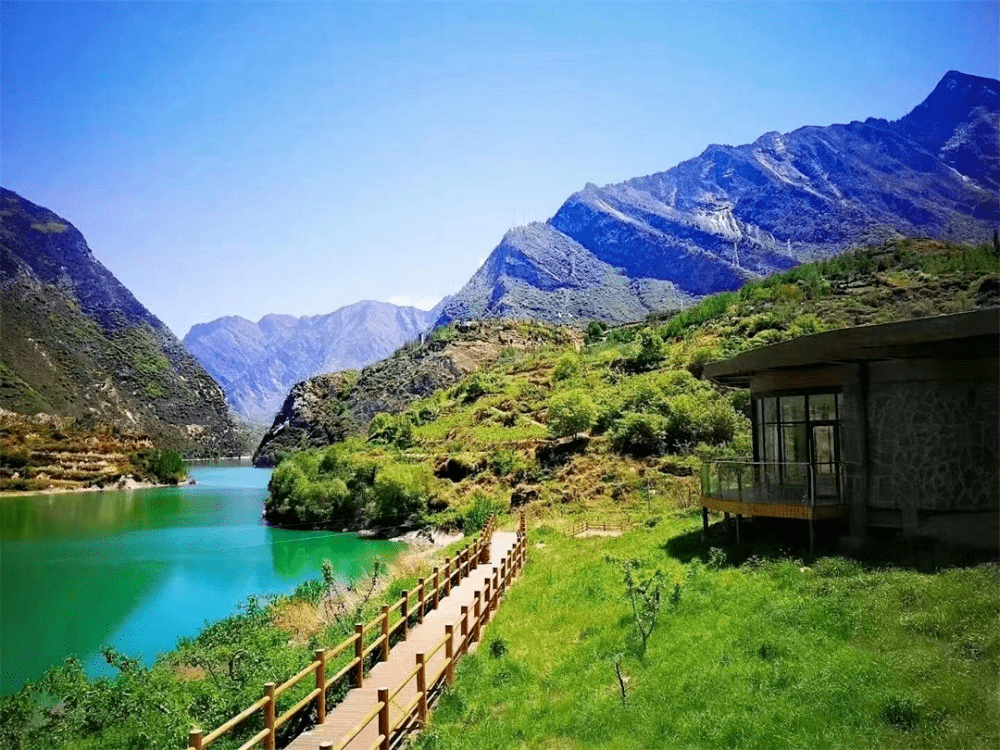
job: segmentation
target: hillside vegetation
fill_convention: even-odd
[[[788,338],[846,326],[895,321],[997,305],[1000,300],[1000,260],[992,246],[961,247],[928,240],[904,240],[796,268],[729,292],[716,294],[680,314],[651,316],[645,323],[610,329],[592,322],[582,345],[567,331],[532,322],[504,322],[540,344],[533,348],[504,348],[494,360],[453,385],[370,421],[365,436],[351,436],[332,445],[289,454],[274,471],[266,513],[273,522],[359,527],[390,527],[427,524],[461,526],[465,514],[484,504],[501,509],[526,503],[578,512],[613,510],[626,497],[658,490],[682,501],[695,489],[691,476],[702,457],[749,455],[748,392],[721,388],[699,379],[704,363]],[[461,339],[461,326],[438,330],[437,339]]]
[[[737,548],[714,526],[707,544],[701,541],[693,475],[701,456],[744,453],[749,446],[745,392],[719,390],[696,377],[704,361],[807,331],[998,305],[1000,270],[994,250],[906,240],[810,266],[713,298],[681,314],[614,330],[592,325],[585,337],[532,323],[516,323],[538,346],[501,352],[493,364],[393,414],[374,417],[365,436],[288,455],[275,470],[269,516],[323,526],[437,524],[476,533],[490,512],[501,512],[501,526],[515,523],[510,505],[530,511],[529,564],[487,630],[479,653],[464,660],[416,747],[425,750],[480,748],[837,748],[898,747],[994,748],[999,735],[1000,575],[994,563],[927,574],[895,567],[910,549],[882,543],[862,562],[837,556],[833,539],[820,537],[817,557],[800,557],[801,527]],[[182,748],[189,727],[215,728],[259,698],[261,682],[286,680],[309,662],[313,648],[337,644],[366,613],[337,607],[329,581],[303,583],[292,597],[249,601],[229,618],[214,622],[148,667],[109,648],[104,656],[120,670],[117,678],[89,680],[75,658],[0,702],[0,744],[7,748]],[[631,529],[619,538],[571,538],[571,521],[628,521]],[[394,600],[426,571],[427,561],[396,570],[384,601]],[[256,717],[212,746],[232,750],[261,728]],[[278,746],[308,726],[308,717],[284,726]],[[280,698],[279,711],[289,708],[309,687],[304,683]],[[464,335],[459,328],[446,328],[435,342]]]

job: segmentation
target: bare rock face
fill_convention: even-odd
[[[583,340],[578,331],[504,321],[485,321],[459,324],[447,338],[402,348],[390,357],[366,368],[359,372],[338,372],[312,378],[294,386],[254,455],[254,465],[273,466],[283,454],[296,450],[327,445],[365,432],[371,419],[379,412],[400,413],[417,400],[456,383],[467,375],[497,360],[506,348],[529,349],[557,339],[564,341]]]
[[[705,295],[737,288],[748,280],[899,235],[955,241],[989,241],[1000,220],[1000,152],[1000,81],[950,71],[925,101],[897,122],[875,119],[823,127],[805,127],[784,135],[773,131],[743,146],[710,145],[701,155],[663,172],[602,187],[590,184],[569,198],[551,220],[511,230],[464,288],[444,305],[436,323],[492,317],[530,318],[568,324],[595,319],[618,323],[639,319],[652,310],[683,307]]]
[[[43,413],[73,418],[81,428],[108,424],[123,434],[147,435],[160,446],[178,449],[190,456],[239,455],[243,444],[219,387],[163,323],[145,308],[93,255],[81,233],[66,220],[6,189],[0,191],[0,407],[22,414]]]

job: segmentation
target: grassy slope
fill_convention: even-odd
[[[668,319],[607,331],[577,352],[573,346],[550,344],[532,352],[510,350],[497,364],[411,406],[403,416],[414,424],[409,448],[357,440],[329,449],[297,453],[276,469],[269,508],[286,521],[341,524],[355,514],[369,521],[398,522],[364,482],[332,488],[337,473],[328,467],[344,456],[375,468],[374,476],[407,473],[412,478],[407,509],[429,503],[439,525],[456,521],[480,497],[505,506],[516,487],[527,487],[543,506],[563,506],[571,512],[615,511],[623,497],[651,491],[668,494],[681,504],[694,488],[693,478],[682,478],[706,455],[749,453],[747,392],[722,390],[688,375],[700,373],[701,363],[788,338],[833,328],[970,310],[978,305],[1000,303],[992,289],[1000,284],[1000,262],[990,247],[960,248],[937,242],[904,240],[897,244],[854,253],[750,284],[738,292],[714,295],[692,309]],[[553,406],[572,396],[583,400],[593,439],[587,449],[563,462],[539,462],[537,451],[554,428]],[[622,450],[620,436],[630,429],[629,420],[651,428],[650,455],[639,460]],[[657,356],[643,362],[643,338],[664,339]]]
[[[681,512],[651,528],[642,526],[617,539],[569,539],[546,524],[531,532],[531,562],[485,636],[486,647],[460,665],[456,684],[442,699],[429,731],[416,745],[423,750],[507,748],[672,748],[703,747],[802,748],[891,747],[994,748],[1000,733],[998,682],[1000,592],[995,564],[928,575],[902,570],[869,570],[840,558],[822,558],[807,567],[799,560],[754,561],[742,567],[707,566],[700,560],[696,517]],[[664,571],[669,585],[680,583],[680,603],[672,606],[665,592],[659,621],[643,656],[619,570],[604,560],[606,555],[642,559]],[[613,663],[619,657],[628,686],[627,705],[622,705]],[[495,659],[490,641],[503,641],[507,654]]]

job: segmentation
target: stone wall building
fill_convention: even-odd
[[[960,544],[1000,548],[1000,308],[824,332],[749,351],[725,361],[706,364],[704,375],[717,383],[749,388],[752,396],[753,463],[714,462],[703,469],[702,507],[743,515],[803,518],[811,523],[829,517],[847,516],[853,536],[863,537],[871,527],[889,527],[911,535],[930,536]]]

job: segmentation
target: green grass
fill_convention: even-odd
[[[869,570],[840,558],[824,558],[809,566],[788,558],[717,570],[703,563],[693,517],[677,515],[652,528],[641,527],[618,539],[569,539],[545,527],[531,534],[531,562],[484,635],[485,647],[459,665],[457,681],[442,699],[428,731],[415,745],[422,750],[512,748],[995,748],[1000,729],[998,682],[1000,591],[996,565],[926,575],[903,570]],[[604,560],[606,555],[639,558],[662,569],[669,583],[681,583],[681,602],[673,609],[665,602],[644,656],[618,569]],[[613,664],[620,657],[629,690],[623,707]],[[492,641],[503,641],[507,652],[498,659],[490,655]]]

